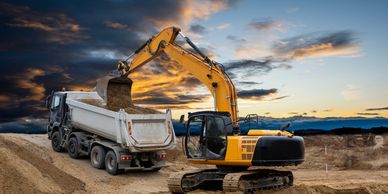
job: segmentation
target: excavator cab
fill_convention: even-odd
[[[207,111],[203,112],[189,113],[189,118],[187,122],[186,129],[186,134],[184,142],[185,151],[187,156],[190,160],[222,160],[225,158],[227,142],[227,135],[233,131],[232,124],[230,117],[230,114],[226,112],[220,112]]]

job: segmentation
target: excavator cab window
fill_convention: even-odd
[[[226,131],[224,119],[220,117],[212,115],[198,115],[190,118],[188,122],[185,142],[186,146],[186,152],[187,156],[191,159],[209,159],[213,160],[220,159],[224,159],[226,147],[227,133]]]

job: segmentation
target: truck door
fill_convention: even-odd
[[[49,119],[50,126],[58,126],[63,122],[64,112],[64,105],[65,107],[64,101],[64,97],[65,95],[58,94],[54,94],[51,98],[50,108],[50,112]]]

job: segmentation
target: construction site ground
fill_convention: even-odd
[[[60,153],[54,152],[46,135],[10,134],[0,134],[0,193],[168,193],[167,178],[171,173],[198,168],[213,167],[188,164],[182,152],[180,139],[178,139],[177,148],[168,152],[169,166],[157,172],[129,172],[113,177],[103,170],[96,169],[91,166],[88,158],[75,160],[70,158],[66,152]],[[297,167],[281,168],[294,171],[294,186],[287,189],[263,191],[259,193],[342,193],[388,193],[388,135],[378,135],[369,134],[365,135],[347,135],[343,136],[329,135],[305,136],[306,146],[306,162]],[[203,193],[208,191],[195,191],[192,193]],[[221,191],[209,191],[212,193],[222,193]]]

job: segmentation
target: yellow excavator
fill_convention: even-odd
[[[97,91],[102,97],[106,96],[106,88],[113,84],[131,84],[130,73],[141,67],[151,60],[163,53],[185,68],[209,89],[214,99],[215,110],[189,113],[188,119],[185,125],[186,132],[183,141],[184,152],[189,162],[199,164],[216,165],[216,168],[178,172],[171,175],[168,180],[169,190],[173,193],[182,193],[198,189],[218,189],[226,192],[241,191],[245,192],[282,187],[287,187],[293,184],[293,174],[289,171],[280,171],[265,169],[247,169],[252,166],[287,166],[301,164],[304,160],[304,141],[302,137],[295,136],[291,133],[285,130],[286,126],[278,130],[266,130],[250,129],[245,135],[240,132],[236,92],[234,84],[221,64],[211,60],[187,37],[177,27],[170,27],[163,30],[149,40],[124,61],[120,61],[117,69],[120,73],[120,77],[109,77],[100,80],[97,85]],[[180,34],[192,49],[187,49],[177,43],[176,39]],[[180,122],[184,120],[183,114]]]

